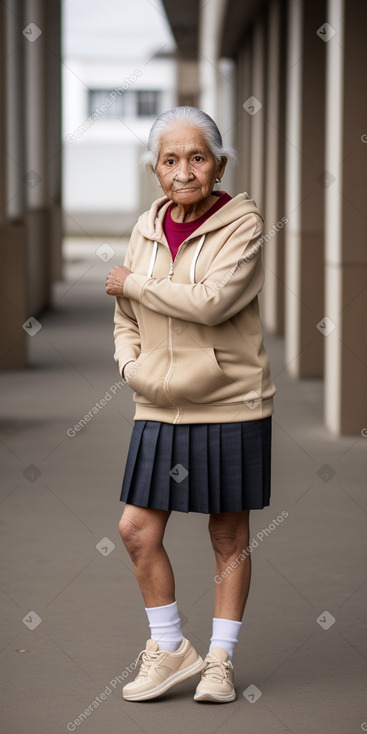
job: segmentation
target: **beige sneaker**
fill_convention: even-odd
[[[187,639],[183,638],[181,645],[175,652],[159,649],[159,645],[154,639],[149,639],[146,644],[146,649],[139,653],[138,660],[141,659],[141,667],[135,680],[125,685],[122,691],[122,695],[125,700],[136,701],[141,701],[155,698],[161,695],[174,685],[198,673],[203,669],[204,662]]]
[[[234,677],[233,666],[230,660],[228,660],[228,655],[227,651],[221,648],[213,648],[206,656],[204,662],[205,666],[202,671],[201,679],[196,689],[194,697],[194,701],[211,701],[223,703],[232,701],[236,699],[236,693],[234,687]]]

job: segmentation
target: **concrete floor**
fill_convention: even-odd
[[[273,426],[273,478],[271,507],[251,513],[251,538],[262,537],[252,554],[252,586],[234,659],[237,700],[228,706],[197,704],[191,699],[198,678],[184,682],[156,701],[138,704],[121,700],[122,683],[135,677],[127,672],[149,635],[143,603],[117,530],[123,506],[118,497],[135,412],[130,388],[113,388],[120,378],[113,357],[113,299],[104,293],[104,280],[111,265],[122,261],[124,242],[108,242],[117,252],[107,263],[94,254],[100,243],[67,243],[66,280],[55,285],[53,310],[38,317],[42,327],[29,341],[30,368],[1,374],[1,535],[1,730],[3,734],[60,734],[71,730],[90,734],[172,734],[229,732],[259,734],[352,734],[367,730],[367,629],[366,436],[334,437],[325,430],[322,420],[322,383],[318,380],[293,381],[286,372],[282,339],[266,336],[277,393]],[[176,574],[176,590],[185,634],[204,657],[211,630],[214,564],[207,532],[207,516],[172,513],[165,542]],[[84,428],[71,437],[67,433],[107,392],[117,392]],[[282,511],[289,513],[282,523],[260,535]],[[93,712],[80,723],[74,723],[89,705]]]

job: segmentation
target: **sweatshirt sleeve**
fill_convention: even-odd
[[[232,234],[214,259],[209,270],[200,282],[193,284],[172,283],[168,278],[156,279],[142,274],[130,273],[126,279],[124,286],[124,297],[138,301],[151,310],[172,317],[213,326],[228,320],[248,305],[259,294],[264,282],[264,272],[262,260],[262,221],[258,215],[249,214],[239,228]]]
[[[114,324],[115,324],[113,333],[115,346],[114,360],[118,363],[119,370],[121,377],[123,374],[123,370],[128,361],[136,360],[140,353],[140,335],[138,325],[133,313],[129,300],[122,298],[116,297],[115,301]]]
[[[114,324],[114,329],[113,333],[115,348],[114,359],[118,364],[120,375],[123,376],[123,370],[128,361],[136,360],[140,353],[141,349],[140,333],[137,321],[129,299],[122,297],[115,297]],[[131,243],[129,245],[124,262],[125,267],[131,268]]]

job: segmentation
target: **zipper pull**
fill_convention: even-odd
[[[168,279],[171,279],[173,274],[173,262],[171,262],[169,271],[168,275]]]

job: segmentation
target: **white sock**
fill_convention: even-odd
[[[232,659],[234,648],[238,640],[240,630],[242,623],[241,621],[237,621],[220,618],[213,618],[212,629],[212,636],[210,639],[210,643],[209,652],[214,648],[218,647],[226,650],[230,660]]]
[[[158,642],[160,649],[174,652],[178,649],[183,639],[176,600],[172,603],[167,605],[149,608],[145,608],[148,618],[151,631],[151,638]]]

